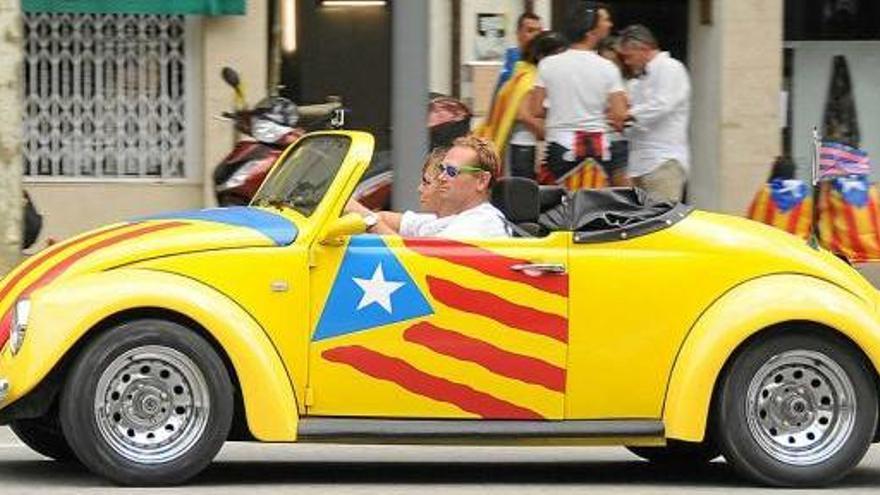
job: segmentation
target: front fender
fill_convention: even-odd
[[[186,315],[207,330],[223,348],[236,372],[241,388],[249,430],[257,439],[265,441],[293,441],[296,437],[298,415],[293,387],[280,357],[271,340],[255,320],[235,302],[212,288],[192,279],[170,273],[139,269],[121,269],[75,277],[34,294],[27,337],[20,353],[14,357],[7,351],[0,361],[0,368],[13,386],[7,404],[22,397],[35,388],[53,368],[90,330],[107,318],[127,310],[142,308],[160,308]]]
[[[738,346],[751,336],[776,324],[797,320],[814,322],[835,329],[858,345],[872,362],[875,370],[880,366],[880,327],[873,301],[867,302],[836,285],[814,277],[791,274],[781,274],[762,277],[744,283],[729,291],[711,305],[699,318],[685,339],[674,364],[664,404],[663,417],[667,438],[698,442],[704,438],[713,391],[722,368]]]

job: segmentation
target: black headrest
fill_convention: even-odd
[[[521,177],[503,177],[498,179],[493,188],[491,201],[493,205],[504,213],[508,220],[514,223],[535,222],[540,214],[539,193],[539,185],[533,180]]]

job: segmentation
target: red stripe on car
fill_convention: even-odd
[[[392,382],[411,392],[434,400],[451,404],[463,410],[477,415],[483,418],[502,419],[536,420],[545,419],[540,414],[485,393],[474,389],[467,385],[453,382],[421,371],[399,358],[387,356],[364,347],[355,345],[338,347],[324,351],[322,355],[326,360],[348,365],[362,373],[381,380]]]
[[[405,340],[428,348],[440,354],[460,360],[474,363],[496,374],[524,382],[541,386],[555,392],[565,392],[566,370],[535,358],[515,353],[501,349],[491,344],[453,331],[440,328],[430,323],[422,322],[407,329],[404,333]]]
[[[450,281],[430,276],[426,276],[428,287],[433,297],[438,301],[450,307],[461,311],[486,317],[510,327],[532,333],[543,335],[565,343],[567,342],[567,319],[563,317],[526,306],[516,304],[489,292],[467,288]]]
[[[96,251],[117,243],[151,233],[187,224],[184,222],[165,222],[144,227],[107,238],[71,254],[50,269],[24,289],[19,297],[26,297],[34,291],[50,283],[72,266],[75,262]],[[9,331],[9,323],[0,332],[0,350],[5,345]],[[14,304],[7,309],[0,323],[11,322],[11,315],[14,308]],[[109,230],[93,234],[89,237],[109,232]]]
[[[0,300],[1,302],[21,279],[38,268],[45,262],[54,255],[63,250],[82,243],[104,234],[130,226],[132,224],[125,224],[94,232],[79,239],[74,240],[69,243],[61,243],[50,247],[35,255],[34,259],[28,261],[26,267],[14,275],[9,281],[5,282],[0,290]]]
[[[88,255],[117,243],[139,237],[143,235],[185,225],[185,222],[165,222],[147,226],[104,239],[81,250],[73,253],[54,266],[28,287],[22,294],[24,296],[50,283],[68,269],[76,262]]]
[[[537,277],[530,276],[511,269],[514,265],[531,263],[530,261],[503,256],[486,249],[454,240],[418,238],[406,238],[402,241],[406,247],[424,256],[441,259],[462,266],[474,269],[486,275],[506,280],[525,284],[544,291],[568,297],[568,276],[564,274],[547,274]]]

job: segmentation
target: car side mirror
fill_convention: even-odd
[[[361,215],[354,213],[349,213],[332,221],[325,231],[321,239],[320,243],[324,245],[342,245],[344,237],[360,234],[366,232],[366,225]]]

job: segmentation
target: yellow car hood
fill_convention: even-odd
[[[52,246],[32,256],[11,272],[0,283],[0,314],[5,315],[0,322],[0,349],[5,342],[12,307],[19,298],[75,274],[108,269],[147,259],[190,252],[248,247],[268,247],[289,245],[296,239],[298,232],[294,222],[269,210],[246,207],[208,209],[174,213],[142,218],[97,229]]]

